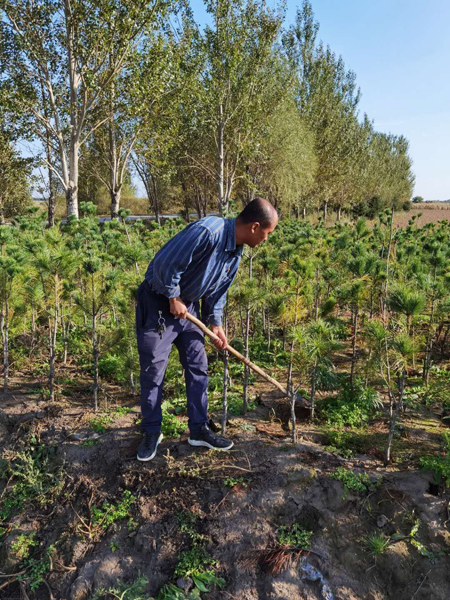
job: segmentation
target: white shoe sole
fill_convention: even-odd
[[[157,448],[159,444],[162,440],[164,436],[163,436],[162,432],[159,437],[156,445],[155,450],[152,455],[151,455],[147,458],[140,458],[138,454],[137,456],[137,460],[142,462],[146,462],[153,459],[156,456]]]
[[[218,448],[213,446],[207,442],[199,440],[191,440],[189,437],[188,442],[188,443],[193,446],[200,447],[205,447],[216,450],[223,451],[227,451],[231,449],[235,443],[231,442],[229,446],[222,448]]]

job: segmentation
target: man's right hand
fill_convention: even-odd
[[[177,318],[181,319],[185,319],[188,311],[186,306],[183,302],[180,297],[176,297],[178,298],[173,298],[169,299],[170,307],[170,312]]]

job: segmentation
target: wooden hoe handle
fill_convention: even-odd
[[[289,397],[290,395],[284,387],[280,383],[270,376],[262,369],[229,345],[227,345],[226,350],[232,354],[246,365],[280,390],[285,395]],[[200,329],[211,339],[217,342],[220,338],[212,332],[209,328],[204,325],[204,323],[188,312],[186,318]]]

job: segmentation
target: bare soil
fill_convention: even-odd
[[[197,532],[205,537],[207,550],[218,562],[217,574],[226,580],[225,588],[201,595],[207,600],[231,599],[246,600],[386,599],[405,600],[448,600],[450,596],[450,569],[449,494],[434,484],[432,474],[418,471],[418,456],[438,450],[442,427],[439,417],[424,407],[407,413],[393,453],[397,460],[390,468],[383,467],[380,454],[387,430],[383,423],[368,428],[365,453],[348,460],[324,451],[325,436],[322,429],[305,421],[299,423],[301,442],[292,446],[283,411],[284,401],[259,389],[261,400],[257,410],[244,417],[230,417],[227,434],[235,443],[231,452],[223,453],[189,447],[186,433],[179,439],[164,439],[153,462],[141,463],[135,460],[140,433],[136,420],[140,414],[137,398],[109,388],[110,405],[130,406],[132,412],[116,418],[98,438],[88,424],[93,414],[86,406],[86,398],[75,396],[53,404],[38,400],[38,395],[29,392],[34,383],[23,378],[12,382],[12,389],[2,400],[3,453],[14,452],[32,435],[43,444],[56,447],[56,460],[63,464],[64,488],[45,508],[29,502],[24,510],[13,516],[0,549],[0,598],[22,598],[82,600],[89,598],[96,589],[135,580],[139,573],[148,579],[148,596],[153,598],[164,584],[172,581],[178,553],[191,547],[190,538],[180,530],[180,511],[197,515]],[[14,577],[21,565],[10,549],[20,533],[35,531],[41,546],[35,548],[37,555],[50,544],[55,544],[51,571],[36,592],[27,591]],[[297,560],[275,575],[261,561],[267,549],[276,548],[280,527],[295,523],[313,532],[311,551],[301,553]],[[125,489],[131,491],[136,500],[131,509],[133,527],[125,520],[118,521],[99,534],[89,521],[90,507],[119,501]],[[373,484],[366,493],[347,492],[341,482],[331,477],[340,465],[356,473],[367,473]],[[374,557],[367,549],[366,537],[375,532],[397,537],[384,554]],[[420,524],[415,538],[427,552],[426,557],[411,542],[410,532],[417,518]],[[243,479],[232,487],[225,486],[226,478]],[[0,495],[8,483],[3,479]]]

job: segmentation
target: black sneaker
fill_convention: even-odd
[[[213,449],[224,451],[230,450],[233,446],[233,442],[222,437],[214,434],[205,422],[198,433],[190,433],[190,437],[188,439],[188,443],[193,446],[202,446]]]
[[[145,433],[143,438],[139,446],[137,456],[137,460],[142,461],[148,461],[154,458],[156,454],[158,444],[160,443],[163,438],[163,434],[159,432],[155,433]]]

